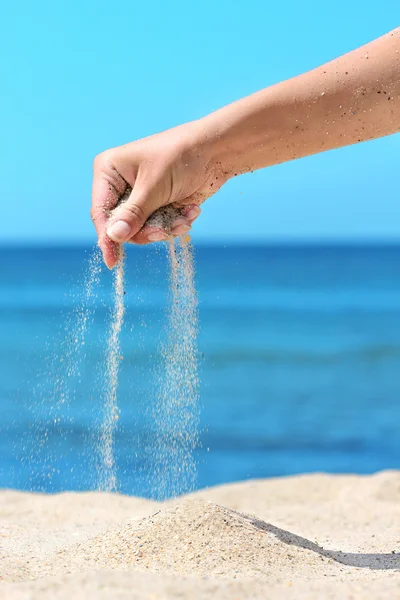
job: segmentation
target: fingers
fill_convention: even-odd
[[[185,207],[185,208],[182,212],[183,215],[192,222],[201,214],[201,209],[198,205],[192,204],[194,205],[189,205]]]
[[[117,204],[120,194],[123,193],[126,184],[116,171],[97,160],[94,165],[94,172],[92,192],[92,202],[91,215],[98,237],[99,245],[101,249],[105,263],[110,268],[114,267],[119,257],[119,248],[106,234],[106,228],[109,218],[110,210]]]
[[[196,205],[189,205],[184,208],[181,212],[182,216],[176,219],[173,223],[171,227],[171,234],[174,236],[184,235],[186,233],[191,229],[192,224],[197,218],[201,214],[201,209]]]
[[[200,214],[200,209],[194,202],[183,207],[180,203],[178,215],[168,227],[168,231],[164,231],[158,222],[147,221],[150,216],[154,215],[159,207],[165,204],[164,211],[168,211],[168,207],[165,203],[170,193],[170,182],[168,178],[153,175],[149,176],[148,169],[141,172],[128,168],[132,161],[126,163],[124,155],[116,157],[111,151],[98,156],[94,164],[94,172],[91,215],[98,235],[99,245],[102,251],[104,260],[109,268],[113,268],[120,258],[120,245],[127,241],[137,244],[146,244],[151,242],[164,240],[172,236],[183,235],[189,231],[193,222]],[[119,167],[114,166],[117,159]]]
[[[183,217],[181,217],[174,221],[173,225],[171,228],[171,233],[173,236],[177,236],[182,235],[188,232],[191,228],[191,223],[187,218]]]
[[[178,236],[189,232],[194,221],[201,214],[201,209],[195,205],[190,205],[181,210],[181,215],[172,223],[170,231],[168,232],[159,227],[145,225],[142,229],[129,240],[130,243],[138,244],[141,245],[151,243],[149,242],[163,241],[173,236]]]
[[[114,210],[107,227],[107,234],[110,239],[119,244],[121,244],[129,240],[139,232],[145,223],[147,219],[158,207],[158,202],[157,185],[153,186],[150,185],[142,186],[139,177],[130,195],[126,201],[122,203]]]
[[[142,229],[129,240],[129,242],[135,244],[142,245],[157,241],[163,241],[169,239],[170,235],[164,231],[159,229],[145,227]]]

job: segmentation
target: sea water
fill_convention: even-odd
[[[400,246],[363,245],[359,246],[240,246],[232,244],[225,246],[196,245],[196,285],[200,301],[199,356],[201,371],[200,445],[194,453],[197,466],[197,487],[244,479],[313,471],[368,473],[385,468],[399,468],[400,444],[398,425],[400,418]],[[4,248],[0,251],[0,486],[48,491],[98,489],[98,470],[90,461],[94,447],[91,436],[98,436],[98,422],[103,398],[101,389],[93,390],[99,367],[103,368],[108,316],[113,305],[110,273],[103,268],[97,297],[93,299],[95,311],[86,332],[79,371],[81,383],[68,391],[70,400],[63,403],[61,422],[53,424],[47,413],[28,408],[37,405],[36,385],[50,354],[45,345],[75,312],[82,274],[82,257],[91,250],[84,247]],[[120,335],[123,357],[119,372],[118,404],[120,411],[114,438],[114,456],[121,493],[152,496],[148,483],[157,450],[152,409],[157,399],[159,374],[165,372],[160,346],[164,341],[170,307],[168,256],[160,243],[144,247],[128,246],[125,270],[125,322]],[[46,433],[51,477],[37,469],[32,483],[30,466],[22,459],[41,443]]]

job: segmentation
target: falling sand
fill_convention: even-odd
[[[196,486],[196,466],[193,453],[198,443],[199,397],[197,334],[198,328],[197,297],[194,280],[194,269],[193,252],[189,237],[185,236],[175,240],[171,239],[168,245],[168,253],[170,269],[170,309],[165,339],[162,349],[163,369],[159,381],[158,397],[152,412],[156,430],[155,441],[155,462],[151,489],[153,497],[160,499],[177,496],[192,491]]]
[[[121,248],[120,259],[113,273],[114,306],[110,321],[110,329],[106,348],[105,367],[104,402],[104,412],[100,430],[99,447],[100,456],[99,479],[99,489],[103,491],[117,491],[117,480],[114,450],[114,434],[119,415],[117,396],[119,369],[121,357],[120,342],[120,334],[123,323],[125,309],[124,304],[124,254]]]
[[[161,346],[162,368],[157,380],[157,398],[151,404],[150,410],[155,429],[151,447],[150,488],[153,497],[163,499],[191,492],[196,486],[196,469],[194,450],[198,444],[199,396],[197,337],[198,324],[197,297],[194,280],[193,250],[188,235],[176,239],[171,237],[167,245],[170,276],[170,302],[167,327],[164,335],[165,341]],[[119,414],[117,396],[120,356],[120,336],[124,315],[124,255],[121,251],[121,256],[114,273],[114,309],[112,313],[106,353],[106,380],[104,390],[104,411],[99,440],[100,461],[99,470],[99,489],[103,491],[116,491],[118,487],[114,450],[114,436]],[[168,232],[173,221],[180,213],[171,207],[166,207],[154,213],[147,225],[162,227]]]
[[[155,398],[151,403],[151,415],[155,428],[151,446],[151,465],[148,471],[150,491],[155,498],[162,499],[190,492],[196,487],[196,467],[193,453],[198,444],[199,394],[197,347],[197,298],[194,281],[193,251],[188,236],[175,239],[171,237],[166,245],[170,275],[170,306],[168,312],[168,324],[164,334],[164,342],[160,349],[162,368],[156,380]],[[81,368],[86,358],[85,338],[88,327],[93,321],[95,310],[96,287],[99,283],[102,263],[100,250],[96,247],[89,260],[83,286],[77,297],[73,296],[76,306],[66,321],[59,352],[51,352],[50,369],[42,376],[47,388],[38,386],[37,393],[39,398],[34,407],[33,426],[41,442],[32,447],[28,457],[33,489],[43,489],[43,471],[47,482],[57,470],[58,452],[49,452],[47,442],[51,434],[57,435],[60,446],[65,436],[61,426],[67,424],[69,405],[75,398],[81,384]],[[113,273],[113,307],[111,313],[104,360],[100,374],[102,385],[102,404],[96,430],[90,440],[97,450],[97,458],[93,454],[93,461],[97,471],[97,488],[101,491],[116,491],[118,487],[115,453],[115,432],[119,417],[117,392],[121,357],[120,336],[124,318],[124,268],[125,256],[121,247],[119,261]],[[180,216],[180,212],[172,207],[163,207],[151,216],[147,225],[161,227],[169,234],[173,220]]]

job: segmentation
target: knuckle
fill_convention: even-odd
[[[95,173],[107,182],[110,187],[110,191],[114,192],[118,197],[125,192],[127,188],[127,183],[121,174],[118,165],[118,156],[115,150],[111,149],[99,154],[94,158],[93,165],[93,169]]]
[[[94,159],[92,164],[93,170],[96,170],[100,161],[100,155],[96,155]]]
[[[141,222],[145,221],[145,214],[143,209],[137,204],[132,204],[125,207],[124,207],[134,218]]]
[[[93,161],[93,169],[94,171],[99,170],[101,169],[104,160],[103,153],[96,155]]]
[[[111,162],[112,152],[111,150],[106,150],[96,155],[93,161],[93,170],[105,168],[104,167]]]

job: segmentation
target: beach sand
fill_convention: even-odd
[[[400,472],[385,472],[370,476],[335,476],[318,474],[232,484],[200,491],[178,500],[161,503],[118,495],[93,492],[44,495],[11,491],[0,491],[0,598],[9,600],[106,598],[119,599],[255,599],[361,599],[400,598]]]

